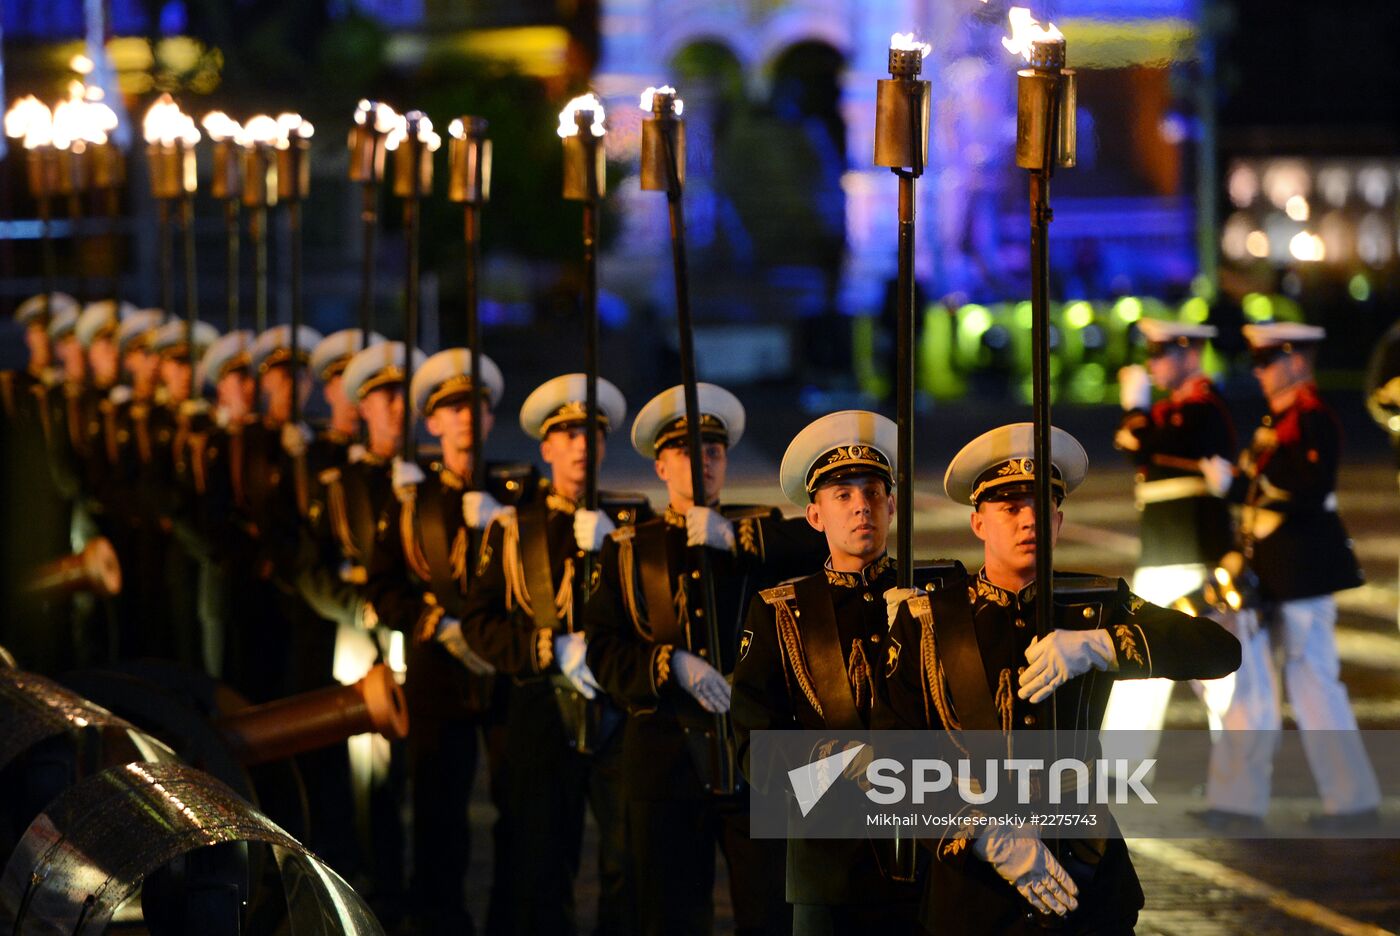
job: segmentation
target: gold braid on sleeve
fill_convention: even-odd
[[[417,535],[416,526],[416,489],[410,487],[405,490],[400,511],[400,536],[406,563],[416,576],[423,582],[431,582],[431,572]]]
[[[911,614],[920,622],[920,655],[923,666],[924,701],[926,718],[931,721],[930,703],[946,732],[956,747],[966,755],[971,756],[960,740],[961,727],[951,703],[944,672],[938,654],[931,603],[927,596],[916,596],[908,601]]]
[[[518,520],[509,514],[497,518],[503,530],[502,555],[501,559],[505,588],[505,604],[508,611],[518,607],[526,616],[533,616],[533,612],[525,576],[520,546],[520,538]]]
[[[795,590],[790,586],[781,586],[761,592],[765,601],[774,609],[777,635],[786,655],[795,680],[808,703],[819,716],[824,718],[824,712],[814,689],[809,671],[805,662],[800,635],[790,602],[795,596]]]
[[[332,468],[322,473],[320,479],[326,490],[327,511],[333,533],[345,557],[355,563],[362,563],[362,557],[351,533],[343,479],[339,469]]]
[[[637,597],[633,528],[626,527],[612,534],[617,546],[619,584],[623,603],[639,636],[648,641],[653,641],[653,631],[648,621],[641,615]]]

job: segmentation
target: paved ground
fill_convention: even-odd
[[[1219,934],[1375,934],[1400,931],[1400,842],[1174,840],[1130,843],[1148,900],[1138,928],[1140,933],[1200,936]],[[1369,584],[1339,596],[1342,613],[1337,637],[1344,673],[1362,727],[1400,729],[1400,634],[1397,630],[1397,559],[1400,555],[1400,503],[1393,464],[1373,445],[1361,460],[1348,464],[1340,482],[1340,511],[1353,535]],[[1067,506],[1067,519],[1055,563],[1060,567],[1128,576],[1135,561],[1137,545],[1130,473],[1091,448],[1097,470]],[[922,493],[917,502],[915,549],[921,557],[951,556],[977,567],[966,523],[967,510],[933,494],[943,466],[921,466]],[[735,463],[726,500],[776,503],[774,445],[769,441],[758,452]],[[1178,688],[1168,719],[1169,726],[1204,725],[1203,711],[1186,688]],[[589,931],[596,886],[587,860],[578,888],[585,933]],[[661,492],[627,452],[635,475],[609,478],[610,486],[646,487],[655,498]],[[732,932],[722,875],[717,891],[720,932]],[[474,894],[482,899],[488,868],[473,868]],[[482,803],[476,813],[484,826],[490,809]],[[1387,801],[1386,812],[1400,811],[1400,803]]]

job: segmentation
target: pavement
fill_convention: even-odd
[[[1165,936],[1215,936],[1219,934],[1379,934],[1400,932],[1400,841],[1286,840],[1235,841],[1203,840],[1133,840],[1128,842],[1147,897],[1137,932]],[[1337,634],[1342,670],[1361,727],[1400,730],[1400,631],[1397,626],[1400,503],[1394,463],[1382,444],[1370,438],[1344,466],[1339,485],[1340,514],[1347,525],[1366,574],[1367,585],[1339,594],[1340,617]],[[1101,408],[1079,417],[1076,435],[1099,440],[1088,445],[1094,467],[1086,484],[1066,504],[1066,519],[1055,557],[1057,567],[1130,577],[1138,548],[1130,472],[1101,439],[1111,436],[1116,414]],[[920,558],[952,557],[977,569],[981,556],[967,528],[968,509],[941,496],[941,470],[956,445],[979,431],[973,419],[930,442],[919,461],[914,548]],[[775,467],[790,433],[766,429],[767,420],[800,425],[800,413],[767,411],[754,420],[761,428],[757,440],[734,451],[725,499],[732,503],[780,503]],[[646,465],[629,452],[614,451],[607,466],[606,487],[644,490],[659,504],[662,490]],[[597,838],[590,822],[578,892],[581,933],[591,931],[597,890],[592,856]],[[1204,711],[1186,686],[1176,688],[1166,727],[1205,727]],[[483,919],[490,859],[481,847],[469,877],[474,914]],[[716,933],[734,932],[723,860],[718,861]],[[472,816],[484,847],[491,811],[479,789]],[[1388,799],[1382,810],[1389,816],[1400,812],[1400,803]],[[986,427],[997,422],[992,414],[980,414]],[[1286,725],[1293,728],[1290,707],[1284,704]],[[1020,417],[1020,413],[1005,413],[1000,422]]]

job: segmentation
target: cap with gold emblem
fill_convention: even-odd
[[[238,330],[219,337],[211,343],[200,362],[197,375],[199,385],[207,384],[213,388],[226,375],[239,369],[248,370],[251,365],[251,350],[254,340],[254,336],[251,330]]]
[[[138,310],[131,303],[108,299],[89,303],[84,306],[78,318],[75,330],[80,343],[86,348],[90,348],[92,344],[101,338],[114,336],[119,324]]]
[[[471,352],[468,348],[457,347],[443,350],[428,357],[420,367],[415,366],[410,392],[415,412],[425,418],[439,407],[468,397],[473,388]],[[486,407],[493,409],[503,393],[504,383],[501,371],[492,359],[483,354],[480,358],[481,362],[483,396]]]
[[[862,476],[873,476],[892,486],[897,450],[896,424],[886,417],[864,410],[847,410],[826,415],[809,424],[789,444],[780,465],[780,482],[784,493],[793,504],[805,505],[813,500],[817,490],[825,485]]]
[[[165,319],[165,314],[161,309],[149,308],[138,310],[123,318],[117,326],[116,337],[119,352],[124,353],[134,350],[149,350],[155,330],[161,326]]]
[[[291,325],[283,324],[268,329],[258,336],[251,349],[251,366],[256,373],[261,375],[271,368],[288,363],[291,357]],[[304,364],[309,362],[311,352],[322,340],[321,333],[303,324],[298,331],[298,355]]]
[[[536,388],[527,398],[520,411],[520,425],[527,434],[536,439],[541,439],[551,432],[583,424],[586,419],[586,374],[574,373],[555,377]],[[620,390],[608,380],[598,377],[597,385],[598,426],[607,432],[624,422],[626,414],[626,401]]]
[[[367,342],[362,338],[363,332],[357,328],[338,330],[326,336],[312,350],[309,362],[310,368],[324,384],[344,372],[353,356],[370,346],[382,343],[386,339],[377,333],[371,332]]]
[[[1137,327],[1146,344],[1149,357],[1157,355],[1176,347],[1187,348],[1217,337],[1218,331],[1215,327],[1210,325],[1143,318],[1138,321]]]
[[[381,341],[353,354],[344,368],[342,375],[342,388],[348,400],[359,402],[375,389],[402,385],[404,378],[404,343]],[[413,361],[415,376],[424,367],[428,357],[420,350],[414,348]]]
[[[945,474],[944,487],[947,496],[955,502],[977,505],[986,500],[1025,495],[1033,489],[1035,476],[1034,445],[1034,423],[1022,422],[1002,426],[982,434],[970,442],[954,457]],[[1051,428],[1051,486],[1057,501],[1077,489],[1087,475],[1088,459],[1084,449],[1072,435],[1056,427]]]
[[[196,323],[194,331],[194,351],[192,356],[188,337],[188,324],[184,319],[168,321],[155,330],[150,339],[150,347],[153,352],[167,358],[176,359],[199,359],[220,335],[214,326],[201,321]]]
[[[671,446],[686,446],[688,429],[683,385],[676,385],[653,397],[641,410],[633,422],[631,438],[633,448],[646,458],[656,458],[660,451]],[[701,442],[718,442],[729,447],[736,445],[742,436],[745,426],[745,409],[733,394],[718,385],[702,382],[697,384],[698,403],[701,416]]]
[[[1326,333],[1324,327],[1295,322],[1269,322],[1244,325],[1241,332],[1252,350],[1276,350],[1288,353],[1303,347],[1314,345],[1325,339]]]
[[[70,309],[75,312],[80,311],[79,303],[73,296],[62,292],[55,292],[48,294],[42,293],[28,298],[17,307],[14,320],[23,327],[35,322],[46,324],[43,319],[46,309],[51,317],[64,309]]]

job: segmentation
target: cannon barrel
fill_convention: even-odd
[[[27,586],[31,592],[47,596],[87,592],[103,597],[114,597],[122,591],[122,575],[117,553],[109,540],[104,537],[96,537],[79,552],[49,562],[37,568]]]

